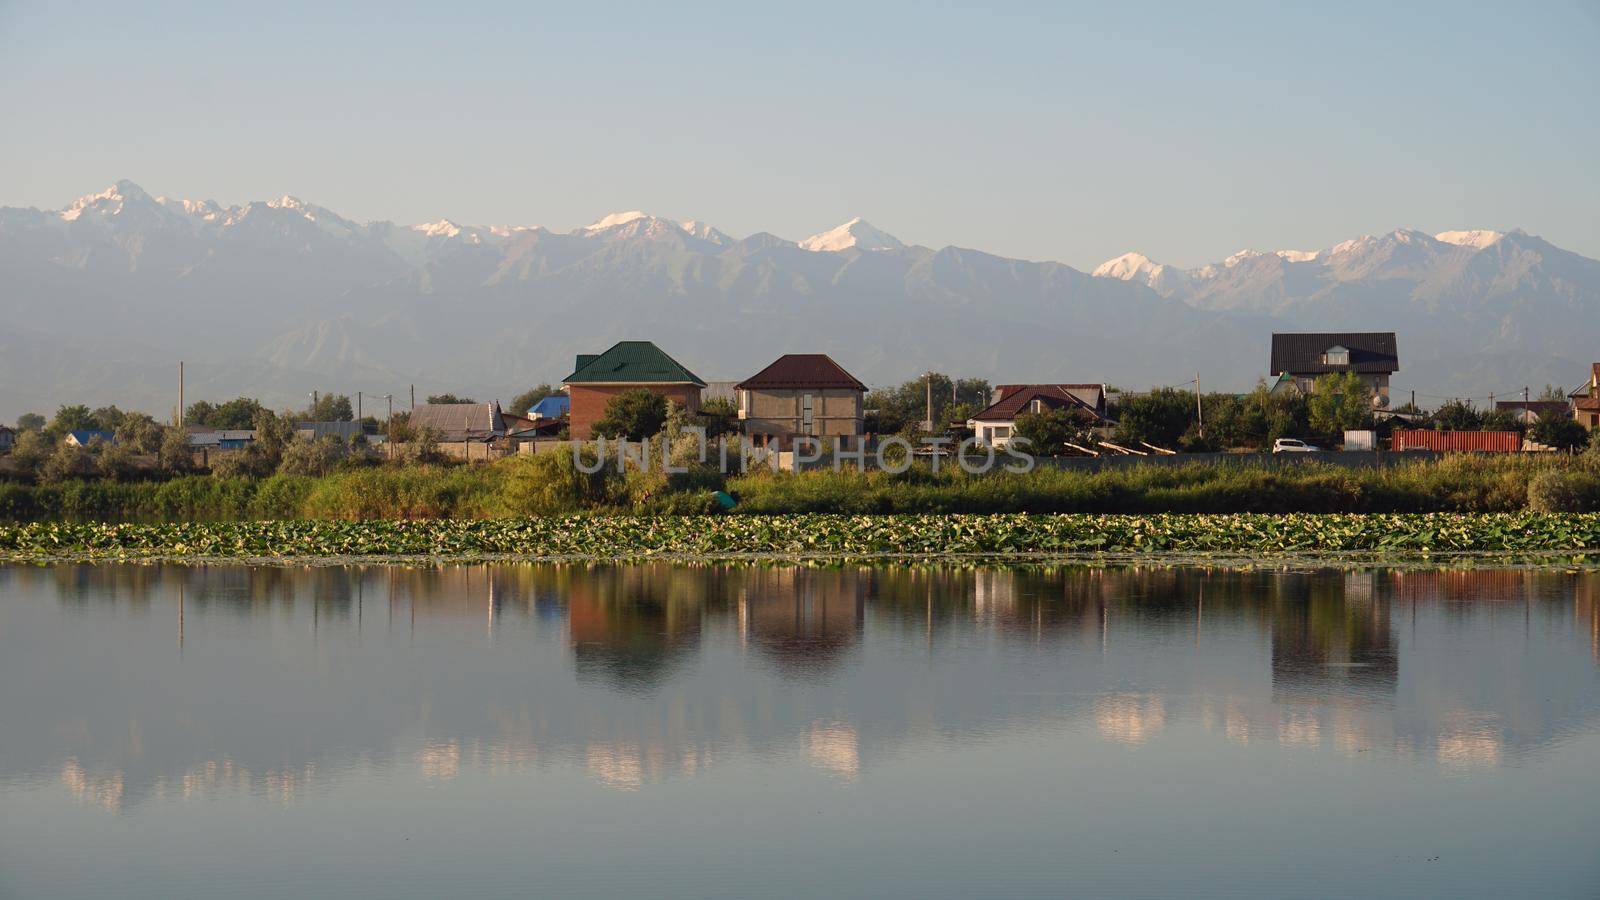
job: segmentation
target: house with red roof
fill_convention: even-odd
[[[977,441],[997,447],[1004,447],[1012,438],[1017,417],[1029,413],[1038,413],[1050,409],[1067,409],[1081,411],[1086,423],[1103,421],[1106,409],[1106,389],[1104,384],[1082,383],[1048,383],[1044,384],[1010,384],[997,386],[992,404],[972,416],[967,423]]]
[[[826,354],[786,354],[759,372],[736,385],[739,415],[744,433],[760,445],[791,449],[797,437],[833,438],[847,442],[859,441],[864,432],[864,385]]]

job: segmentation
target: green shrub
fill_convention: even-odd
[[[1600,477],[1593,472],[1580,469],[1552,469],[1537,473],[1527,486],[1528,509],[1539,512],[1590,512],[1600,510]]]

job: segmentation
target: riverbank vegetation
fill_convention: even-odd
[[[591,474],[581,471],[567,452],[553,452],[477,465],[368,465],[328,469],[325,474],[275,474],[264,477],[197,475],[127,482],[90,478],[43,484],[0,483],[0,521],[143,522],[263,520],[478,519],[516,516],[693,514],[772,515],[803,513],[894,514],[1092,513],[1097,514],[1215,513],[1600,512],[1600,454],[1459,456],[1421,462],[1391,457],[1384,467],[1352,467],[1306,460],[1127,465],[1095,471],[1041,465],[1032,472],[970,475],[946,462],[937,473],[923,462],[900,474],[820,471],[787,475],[764,470],[730,477],[700,466],[670,477],[660,471],[617,473],[613,464]]]

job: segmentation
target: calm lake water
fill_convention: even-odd
[[[1596,896],[1600,878],[1600,575],[1552,572],[1236,571],[1184,568],[1052,570],[554,565],[284,568],[87,565],[0,568],[0,894],[7,897],[968,896]]]

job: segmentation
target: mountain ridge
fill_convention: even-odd
[[[1504,381],[1564,383],[1597,355],[1582,335],[1600,333],[1600,264],[1520,231],[1396,232],[1357,238],[1317,251],[1248,251],[1187,271],[1130,253],[1086,273],[1058,262],[1018,260],[967,248],[910,246],[858,218],[797,242],[761,231],[738,239],[702,221],[678,222],[631,209],[564,232],[531,225],[359,222],[291,195],[234,205],[154,196],[126,180],[55,211],[0,207],[0,342],[35,364],[0,367],[0,418],[65,402],[111,403],[165,411],[173,400],[156,376],[118,377],[118,371],[156,373],[184,358],[209,391],[258,394],[274,405],[294,403],[309,389],[403,394],[406,387],[504,398],[569,371],[574,353],[597,352],[620,338],[648,338],[713,381],[747,376],[783,352],[828,352],[869,384],[895,383],[931,368],[1004,381],[1106,381],[1134,388],[1179,381],[1202,369],[1209,385],[1245,390],[1267,371],[1267,338],[1273,330],[1394,330],[1400,332],[1402,386],[1455,391],[1494,390]],[[53,356],[75,347],[95,347],[96,359],[71,376]]]

